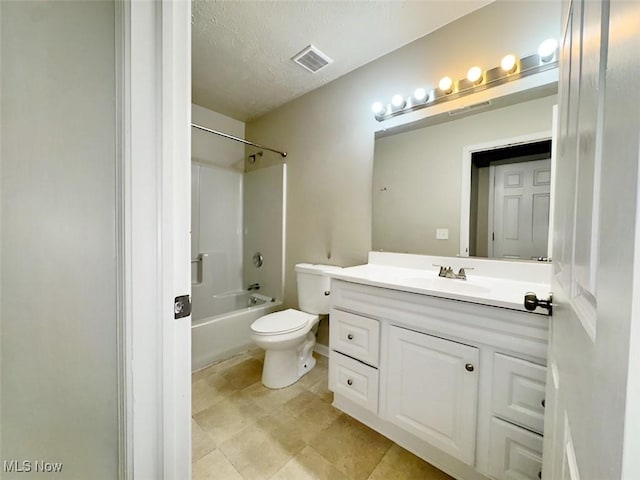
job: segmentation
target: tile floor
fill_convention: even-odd
[[[285,480],[418,480],[450,480],[448,476],[386,438],[331,406],[333,394],[327,388],[327,359],[318,355],[316,368],[292,386],[278,390],[268,390],[260,382],[264,352],[259,348],[218,363],[192,374],[192,442],[193,480],[260,480],[264,479]]]

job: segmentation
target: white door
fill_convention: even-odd
[[[474,463],[475,443],[476,406],[478,383],[478,348],[397,327],[391,327],[389,345],[389,370],[386,390],[389,420],[432,445],[470,465]]]
[[[555,308],[551,321],[542,479],[640,479],[640,409],[638,405],[640,376],[631,361],[639,355],[638,320],[640,263],[638,259],[638,166],[640,146],[640,96],[637,86],[637,72],[640,67],[640,3],[623,1],[599,2],[576,0],[567,3],[560,52],[559,110],[556,183],[554,193],[554,274],[552,282]]]
[[[489,244],[494,246],[491,257],[529,259],[547,256],[549,217],[551,172],[551,159],[539,160],[499,165],[492,168],[494,189],[493,228]]]

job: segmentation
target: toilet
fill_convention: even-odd
[[[293,384],[314,368],[316,362],[312,355],[313,348],[316,340],[314,328],[318,323],[320,314],[328,314],[330,306],[330,279],[327,272],[339,270],[340,267],[302,263],[296,265],[299,310],[290,309],[269,314],[259,318],[251,326],[251,338],[254,343],[265,350],[265,356],[261,382],[268,388],[277,389],[286,387]]]

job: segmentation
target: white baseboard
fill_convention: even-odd
[[[329,356],[329,349],[327,346],[320,344],[316,343],[314,347],[314,351],[320,355],[321,355],[328,358]]]

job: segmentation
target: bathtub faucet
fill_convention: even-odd
[[[250,285],[246,288],[250,291],[253,290],[259,290],[260,288],[260,284],[258,283],[251,283],[253,284],[248,284]]]

